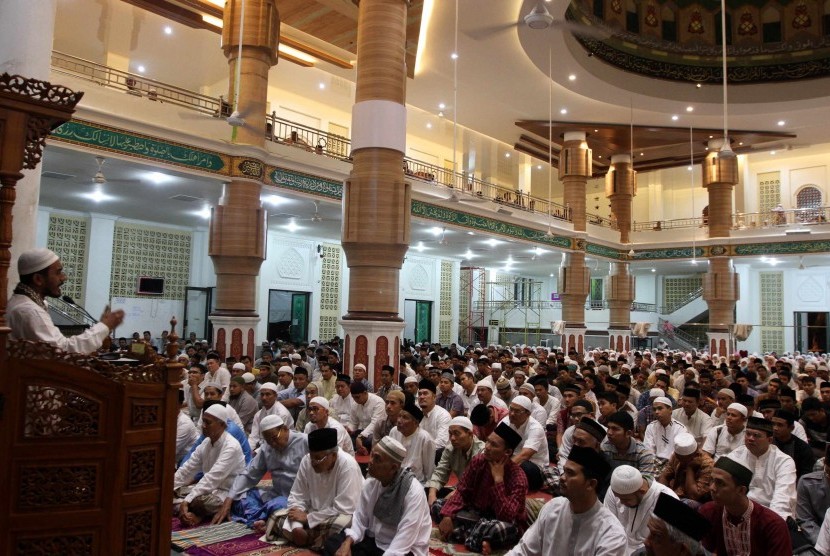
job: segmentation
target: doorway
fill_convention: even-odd
[[[405,326],[404,337],[411,338],[416,342],[431,341],[432,321],[432,306],[433,302],[416,300],[406,299],[404,303],[404,314]]]
[[[193,332],[198,339],[205,339],[211,344],[213,340],[212,336],[213,330],[212,324],[208,317],[213,310],[213,288],[201,287],[186,287],[186,295],[184,312],[183,331],[182,337],[186,339]]]
[[[822,353],[827,351],[830,344],[830,328],[828,328],[828,312],[797,312],[794,314],[795,332],[795,349],[803,353],[809,351]]]
[[[308,326],[310,293],[280,290],[269,290],[269,299],[267,332],[269,340],[278,340],[295,344],[306,341],[308,337]]]

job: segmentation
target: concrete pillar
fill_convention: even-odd
[[[410,186],[404,181],[403,162],[406,134],[405,94],[406,90],[405,42],[408,1],[403,0],[362,0],[359,6],[358,29],[358,58],[355,101],[352,116],[352,171],[345,185],[342,243],[350,273],[348,311],[341,320],[346,340],[343,362],[344,371],[349,372],[355,363],[366,364],[372,383],[377,382],[382,364],[398,367],[399,346],[404,324],[398,313],[399,276],[410,238]]]
[[[739,278],[732,267],[732,260],[728,256],[716,255],[709,258],[709,269],[703,280],[703,297],[709,307],[709,330],[718,336],[713,344],[710,338],[710,349],[714,346],[713,352],[723,354],[723,350],[729,350],[728,332],[730,327],[734,322],[734,309],[739,296]],[[707,188],[709,195],[709,238],[729,238],[732,220],[732,190],[738,179],[737,157],[729,151],[726,155],[719,153],[723,139],[709,141],[710,153],[703,162],[703,186]],[[711,251],[718,252],[723,251],[720,246],[714,246]],[[721,337],[725,333],[727,338]]]
[[[57,0],[29,0],[25,1],[0,1],[0,72],[48,81],[50,80],[51,53],[54,33]],[[17,260],[22,252],[35,247],[41,168],[23,171],[24,177],[18,181],[15,190],[15,202],[12,212],[12,223],[13,243],[10,250],[11,264],[8,273],[8,291],[0,293],[8,298],[18,281]]]
[[[633,198],[636,193],[636,176],[630,155],[622,154],[611,156],[611,166],[606,176],[606,197],[610,200],[612,213],[616,221],[620,236],[620,243],[625,244],[630,243],[630,237],[632,226],[632,212]]]
[[[585,250],[577,250],[566,254],[559,269],[558,287],[562,301],[562,319],[566,322],[562,347],[567,351],[573,349],[580,353],[584,351],[585,321],[585,302],[589,293],[590,281],[590,272],[585,263]],[[566,132],[564,139],[564,144],[560,154],[559,177],[564,185],[564,202],[569,209],[575,232],[584,237],[586,230],[586,194],[587,180],[592,175],[591,152],[585,141],[586,137],[584,132]]]
[[[88,252],[90,256],[90,263],[94,255],[95,265],[88,264],[83,303],[88,311],[94,316],[101,314],[110,301],[113,242],[117,216],[94,213],[90,213],[89,242]],[[183,319],[182,315],[177,315],[178,319]]]
[[[628,262],[614,262],[612,266],[612,273],[606,282],[606,299],[610,310],[609,325],[610,348],[619,351],[630,349],[631,317],[631,305],[635,297],[635,277],[628,273]]]
[[[256,304],[256,285],[260,267],[265,257],[266,215],[260,201],[260,181],[235,178],[224,187],[223,194],[211,217],[209,237],[209,251],[216,273],[216,308],[210,317],[215,331],[214,344],[222,356],[253,355],[257,325],[259,321]],[[229,62],[230,80],[229,98],[245,119],[245,125],[234,129],[231,141],[263,149],[264,153],[268,71],[277,61],[280,22],[275,0],[233,0],[229,0],[225,6],[222,47]],[[237,63],[242,70],[237,84]]]

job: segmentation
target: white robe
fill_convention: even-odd
[[[775,512],[785,520],[789,517],[794,517],[797,497],[796,482],[796,469],[793,459],[779,450],[776,446],[771,444],[766,453],[759,457],[753,455],[746,446],[739,447],[728,455],[729,458],[741,463],[753,471],[753,476],[747,495],[750,499],[767,507]]]
[[[712,422],[710,416],[698,408],[690,419],[683,408],[678,408],[672,412],[673,418],[685,426],[687,430],[700,444],[708,431],[712,428]]]
[[[400,442],[407,449],[407,454],[401,465],[403,467],[409,467],[419,482],[424,485],[431,478],[435,465],[435,457],[436,449],[434,441],[429,433],[418,427],[414,433],[407,438],[399,431],[397,427],[393,427],[389,433],[390,437]]]
[[[355,455],[353,445],[349,434],[341,424],[330,416],[329,415],[325,428],[334,429],[337,433],[337,443],[340,449],[353,456]],[[310,421],[305,426],[303,433],[308,434],[319,427]]]
[[[648,523],[660,494],[665,493],[674,498],[678,498],[675,492],[668,487],[650,478],[651,482],[647,491],[638,506],[632,508],[622,504],[612,490],[606,494],[603,504],[622,525],[628,537],[628,554],[644,548],[644,541],[649,534]]]
[[[419,427],[430,435],[434,441],[436,449],[446,447],[449,441],[449,424],[452,418],[449,412],[440,406],[435,405],[428,415],[425,413]]]
[[[352,396],[348,395],[344,398],[335,393],[335,394],[330,401],[330,416],[333,417],[346,427],[349,423],[349,420],[354,402]]]
[[[11,331],[9,340],[28,340],[45,342],[66,352],[88,354],[97,351],[109,333],[109,329],[105,324],[98,322],[82,333],[71,337],[65,337],[53,323],[49,313],[28,297],[20,294],[14,294],[8,301],[6,316],[7,323]]]
[[[553,499],[544,505],[538,518],[525,533],[520,541],[507,555],[512,556],[625,556],[629,554],[626,533],[619,521],[598,501],[590,510],[581,514],[574,514],[570,508],[569,502],[564,496]]]
[[[249,436],[249,444],[252,450],[256,450],[259,444],[263,442],[261,437],[260,426],[260,422],[265,416],[272,415],[276,415],[282,418],[286,426],[290,429],[294,429],[294,419],[288,411],[282,404],[275,402],[270,409],[264,407],[255,414],[252,421],[251,432]]]
[[[368,393],[367,401],[363,404],[354,402],[352,406],[348,422],[348,426],[352,431],[361,430],[360,438],[365,438],[373,431],[377,423],[386,418],[385,407],[385,401],[374,393]]]
[[[534,454],[527,460],[542,468],[549,466],[549,454],[547,440],[544,427],[531,417],[520,427],[515,426],[510,422],[509,416],[504,418],[501,422],[507,424],[522,436],[522,442],[514,449],[514,454],[519,454],[524,448],[534,450]]]
[[[188,414],[180,411],[177,417],[176,457],[177,463],[188,453],[200,436],[199,431],[193,423]]]
[[[209,438],[205,438],[192,455],[176,472],[174,480],[174,489],[188,485],[199,472],[203,472],[203,476],[192,488],[184,500],[189,503],[199,496],[211,493],[223,501],[226,497],[237,475],[245,470],[245,461],[242,449],[238,441],[225,431],[213,444]]]
[[[707,433],[702,449],[711,455],[715,461],[725,455],[744,445],[745,428],[735,435],[730,434],[725,424],[714,427]]]
[[[359,465],[353,457],[339,449],[336,460],[332,469],[324,473],[316,473],[311,465],[310,456],[306,455],[301,462],[288,499],[288,508],[297,508],[307,513],[308,527],[313,528],[326,520],[341,514],[354,514],[364,481]],[[286,519],[283,528],[288,531],[302,526],[302,524]]]
[[[645,446],[653,451],[657,457],[667,461],[674,453],[674,440],[677,435],[687,431],[684,425],[672,418],[669,426],[665,427],[656,419],[648,424],[644,436],[643,442]]]
[[[356,542],[360,542],[368,532],[373,536],[378,547],[388,556],[403,556],[411,552],[416,556],[424,556],[428,554],[429,540],[432,528],[432,522],[423,486],[418,482],[413,480],[405,497],[401,521],[393,525],[382,523],[373,514],[376,502],[383,488],[380,482],[371,477],[365,481],[363,490],[352,520],[352,525],[344,531]]]

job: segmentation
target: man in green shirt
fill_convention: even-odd
[[[472,458],[483,450],[485,443],[474,435],[472,422],[467,417],[459,416],[452,419],[449,426],[449,435],[450,445],[443,452],[441,458],[426,485],[428,492],[428,502],[430,506],[439,498],[446,497],[450,491],[446,486],[452,471],[459,480]]]

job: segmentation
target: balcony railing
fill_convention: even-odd
[[[830,222],[830,207],[823,207],[774,210],[765,212],[745,213],[737,213],[733,215],[731,230],[758,229],[826,224]],[[658,231],[683,228],[690,228],[705,227],[709,224],[707,218],[683,218],[685,219],[660,220],[641,222],[634,222],[633,231]]]
[[[701,227],[705,226],[704,219],[702,218],[684,218],[686,219],[663,220],[640,222],[635,222],[633,226],[633,231],[660,231],[669,229],[690,228]]]
[[[619,229],[616,221],[604,217],[596,214],[586,213],[586,219],[587,223],[615,230]]]

